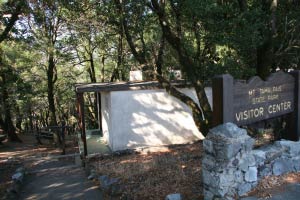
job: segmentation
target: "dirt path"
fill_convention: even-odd
[[[36,141],[33,135],[19,135],[24,143],[16,143],[4,142],[4,144],[0,146],[0,200],[7,187],[8,188],[11,183],[11,177],[17,167],[24,166],[29,173],[26,177],[19,196],[19,199],[30,200],[49,199],[53,200],[58,199],[62,200],[73,199],[97,199],[101,200],[102,196],[100,191],[97,186],[88,180],[83,169],[75,164],[74,156],[64,157],[60,157],[61,150],[50,144],[45,143],[45,145],[37,145]],[[77,146],[73,144],[72,140],[68,140],[66,153],[72,155],[78,154]]]
[[[21,200],[30,200],[32,199],[37,200],[41,199],[46,200],[66,200],[70,199],[74,200],[78,199],[101,200],[102,196],[100,191],[97,186],[87,179],[84,172],[82,168],[76,165],[69,161],[63,161],[55,159],[49,160],[40,160],[38,164],[34,166],[24,185],[19,198]]]

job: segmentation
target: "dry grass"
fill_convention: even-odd
[[[100,175],[106,175],[113,177],[120,178],[125,187],[123,196],[127,199],[141,200],[142,199],[153,200],[164,199],[167,194],[174,193],[180,193],[187,199],[202,199],[201,165],[202,147],[202,142],[198,142],[194,144],[175,146],[169,147],[167,152],[152,153],[144,154],[137,154],[114,157],[110,157],[91,163]]]

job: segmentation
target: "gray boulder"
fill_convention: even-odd
[[[166,196],[165,200],[182,200],[182,195],[180,193],[176,193],[174,194],[170,194]]]

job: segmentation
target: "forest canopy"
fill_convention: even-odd
[[[246,79],[254,75],[264,78],[270,73],[279,69],[286,71],[299,68],[300,58],[300,0],[237,0],[231,1],[223,0],[93,0],[0,0],[0,126],[8,135],[11,140],[17,140],[16,131],[32,130],[37,127],[56,125],[63,120],[73,125],[76,117],[74,83],[129,81],[130,70],[141,70],[147,74],[147,79],[156,79],[174,96],[181,100],[192,108],[195,121],[200,130],[205,132],[210,127],[211,111],[203,88],[210,84],[212,77],[218,74],[229,73],[238,79]],[[192,83],[195,88],[201,107],[196,103],[179,92],[169,84],[171,70],[181,70],[183,77]],[[91,93],[87,98],[90,124],[96,121],[93,109],[95,99]]]

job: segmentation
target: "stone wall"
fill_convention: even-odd
[[[223,199],[235,199],[240,196],[244,195],[257,185],[258,181],[262,179],[264,176],[273,175],[279,175],[290,172],[300,171],[300,142],[287,141],[285,140],[277,141],[273,144],[257,149],[253,149],[254,139],[247,135],[246,129],[242,129],[231,123],[227,123],[216,127],[211,130],[203,142],[204,150],[204,156],[202,162],[202,169],[204,189],[204,200]]]

